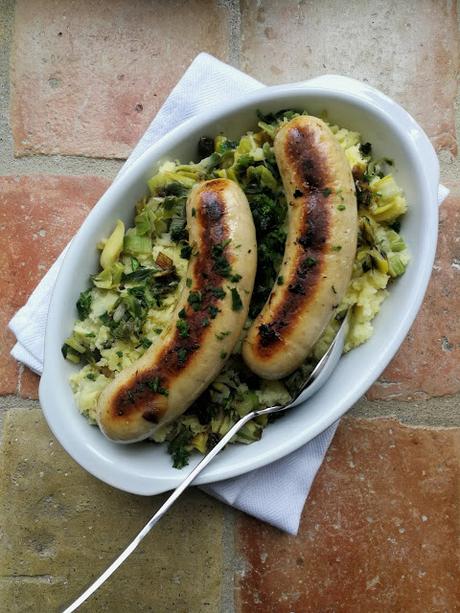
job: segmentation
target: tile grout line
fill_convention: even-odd
[[[434,397],[423,399],[414,399],[410,401],[402,401],[397,399],[377,400],[368,400],[364,397],[359,400],[346,415],[350,417],[358,418],[373,419],[394,418],[401,424],[414,427],[443,428],[460,427],[460,415],[458,411],[460,400],[460,392],[454,395]]]
[[[224,504],[223,513],[222,554],[223,559],[220,608],[221,613],[235,613],[234,582],[235,538],[235,511]],[[241,38],[241,17],[240,0],[223,0],[223,4],[226,6],[229,13],[229,26],[230,30],[229,43],[229,55],[228,60],[230,64],[238,68],[240,67]]]
[[[5,165],[12,157],[12,140],[9,127],[10,105],[10,56],[14,15],[14,4],[12,0],[0,0],[0,25],[3,35],[0,39],[0,141],[1,145],[0,150],[0,167],[3,173],[5,169]]]
[[[437,154],[440,162],[441,176],[441,182],[450,181],[454,181],[460,176],[460,153],[455,156],[446,151],[442,151]],[[460,83],[457,79],[457,94],[454,103],[454,109],[455,115],[454,119],[455,123],[455,134],[457,143],[460,147]],[[457,0],[456,4],[457,12],[457,19],[458,29],[460,33],[460,0]]]
[[[222,538],[223,560],[222,574],[221,593],[221,613],[235,613],[234,585],[234,568],[233,570],[235,555],[235,511],[222,502],[223,508],[223,534]]]
[[[240,68],[241,37],[241,17],[240,0],[218,0],[218,4],[227,8],[229,16],[229,55],[228,60],[231,65]]]

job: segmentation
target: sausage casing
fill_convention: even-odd
[[[284,256],[278,279],[265,305],[251,327],[243,345],[243,356],[248,366],[261,377],[268,379],[278,379],[288,375],[301,365],[324,330],[332,315],[334,308],[341,302],[350,280],[357,242],[357,204],[352,174],[342,148],[326,124],[316,117],[300,116],[286,123],[276,134],[274,148],[288,203],[288,230]]]
[[[218,374],[239,338],[247,316],[255,276],[257,255],[255,230],[247,198],[238,185],[226,179],[216,179],[196,185],[192,190],[187,202],[187,223],[192,251],[187,273],[187,280],[169,326],[160,342],[151,346],[141,358],[120,373],[102,392],[98,402],[97,413],[98,424],[107,437],[117,442],[128,443],[144,439],[152,435],[158,427],[172,421],[184,412]]]

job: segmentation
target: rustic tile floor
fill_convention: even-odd
[[[171,0],[144,1],[0,0],[0,361],[0,416],[3,421],[0,461],[0,606],[1,612],[56,611],[105,565],[159,504],[162,497],[139,498],[116,491],[90,477],[66,455],[47,428],[36,399],[38,378],[8,356],[14,339],[5,327],[107,186],[180,75],[199,51],[207,51],[267,83],[294,81],[325,73],[343,73],[374,84],[407,107],[429,134],[440,155],[443,181],[452,191],[441,209],[439,245],[431,283],[419,316],[393,362],[340,426],[304,510],[299,536],[293,538],[228,508],[197,491],[191,491],[116,577],[84,610],[90,611],[184,613],[423,612],[460,612],[459,538],[460,382],[460,165],[457,153],[459,48],[458,5],[450,0],[377,1]]]

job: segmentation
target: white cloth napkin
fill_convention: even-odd
[[[338,421],[306,445],[284,458],[264,467],[241,476],[201,487],[208,493],[228,504],[292,534],[297,534],[303,507],[314,479],[337,428]],[[154,142],[183,121],[215,105],[262,87],[262,83],[202,52],[196,58],[173,90],[122,168],[120,174]],[[64,250],[33,292],[25,306],[20,309],[8,324],[18,340],[10,354],[39,374],[42,372],[43,364],[44,337],[51,294],[66,250]],[[440,193],[441,200],[447,195],[448,191]]]

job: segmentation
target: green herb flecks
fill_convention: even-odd
[[[211,256],[213,260],[214,264],[214,271],[221,276],[225,278],[229,277],[231,274],[231,266],[229,261],[225,253],[225,250],[230,241],[229,240],[214,244],[212,247],[211,250]]]
[[[157,376],[145,381],[145,383],[149,389],[155,393],[165,396],[168,396],[169,394],[168,390],[161,385],[161,379]]]
[[[229,331],[223,331],[215,334],[215,336],[218,340],[222,340],[229,335],[230,335],[231,332]]]
[[[210,289],[210,290],[213,296],[219,299],[223,299],[225,297],[226,293],[224,289],[220,287],[214,287]]]
[[[91,294],[91,290],[84,291],[86,292],[81,292],[78,300],[76,306],[78,313],[79,319],[84,320],[89,316],[91,309],[92,298]]]
[[[189,336],[189,326],[187,322],[183,319],[178,319],[176,323],[176,326],[179,332],[179,336],[182,338],[188,338]]]
[[[213,305],[210,305],[208,308],[209,316],[210,314],[211,319],[215,319],[217,315],[220,311],[218,308]]]
[[[199,311],[201,309],[202,305],[202,299],[203,301],[202,295],[200,291],[191,291],[189,294],[188,299],[188,303],[195,312]]]
[[[237,289],[235,288],[231,288],[232,308],[232,310],[237,311],[241,310],[243,308],[243,304]]]

